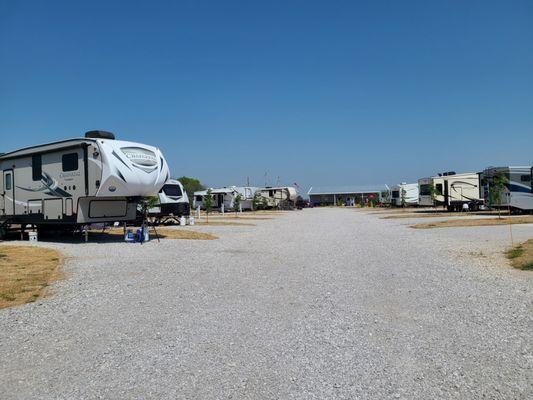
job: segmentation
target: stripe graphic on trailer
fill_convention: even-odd
[[[42,172],[41,186],[37,189],[27,188],[19,186],[15,186],[19,189],[30,192],[42,192],[45,194],[54,196],[59,197],[72,197],[71,194],[58,187],[58,182],[45,172]]]

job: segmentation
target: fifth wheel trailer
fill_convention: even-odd
[[[178,180],[170,179],[163,186],[158,195],[158,203],[155,207],[148,209],[148,215],[160,220],[169,217],[173,217],[190,216],[190,205],[188,196],[182,184]]]
[[[394,206],[414,206],[418,205],[419,199],[419,190],[418,183],[402,183],[391,188],[391,204]]]
[[[265,207],[270,208],[292,209],[295,205],[298,197],[298,193],[295,187],[288,186],[286,187],[268,187],[262,188],[256,192],[260,194],[261,201],[265,203]]]
[[[432,177],[424,178],[419,179],[418,183],[419,189],[419,206],[428,206],[433,207],[439,205],[444,205],[445,200],[443,195],[444,189],[444,180],[442,176],[436,176]],[[431,189],[432,185],[436,192],[433,197],[431,194]]]
[[[508,166],[504,167],[492,167],[485,169],[481,175],[481,180],[483,187],[483,191],[486,203],[490,206],[496,208],[509,208],[522,211],[529,211],[533,210],[533,184],[532,180],[533,170],[532,166]],[[491,191],[494,179],[498,175],[504,176],[506,182],[505,187],[502,192],[500,198],[495,198]]]
[[[229,186],[231,187],[215,188],[210,189],[213,200],[212,208],[219,210],[232,210],[234,207],[234,200],[237,195],[240,195],[240,208],[243,210],[251,210],[254,196],[258,189],[257,187],[245,187]],[[204,199],[207,194],[207,190],[194,192],[194,208],[201,207],[203,210],[204,206]]]
[[[115,140],[114,135],[104,131],[91,131],[86,133],[84,138],[77,138],[54,142],[25,148],[0,155],[0,236],[4,233],[8,226],[16,224],[24,225],[31,224],[39,228],[54,227],[74,228],[85,224],[135,220],[138,201],[143,197],[156,195],[169,177],[168,166],[160,150],[152,146],[132,142]]]
[[[460,211],[466,203],[470,210],[477,210],[483,203],[483,194],[480,182],[480,173],[463,173],[457,174],[453,173],[450,173],[441,175],[444,181],[443,187],[444,205],[448,210]]]

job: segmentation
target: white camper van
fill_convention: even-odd
[[[481,175],[481,179],[485,200],[488,205],[495,208],[500,207],[523,211],[529,211],[533,210],[533,185],[532,180],[533,170],[532,166],[510,166],[506,167],[493,167],[485,169]],[[508,181],[504,190],[499,199],[495,199],[490,190],[494,176],[501,173]]]
[[[188,196],[182,184],[177,180],[169,179],[160,190],[158,196],[159,202],[155,207],[148,209],[148,215],[161,221],[162,219],[175,217],[176,218],[183,216],[190,216],[190,205]]]
[[[418,183],[411,183],[409,184],[404,182],[398,185],[393,186],[391,192],[391,204],[398,207],[405,206],[414,206],[418,205],[419,199],[419,188]]]
[[[269,187],[261,188],[258,192],[261,197],[262,202],[265,203],[266,208],[278,208],[287,209],[294,208],[296,201],[298,197],[298,193],[295,187],[287,186],[289,187]]]
[[[443,194],[444,190],[444,179],[440,176],[436,176],[434,177],[422,178],[418,180],[419,192],[419,205],[421,206],[432,207],[444,204],[444,198]],[[435,188],[436,192],[434,197],[431,196],[430,188],[432,185]]]
[[[444,206],[450,211],[461,211],[466,203],[470,210],[477,210],[483,202],[483,195],[480,183],[480,174],[476,173],[462,173],[458,174],[452,173],[442,173],[443,183],[443,188]]]
[[[0,235],[11,224],[30,224],[42,228],[53,226],[58,227],[73,227],[85,224],[120,221],[133,221],[136,217],[137,203],[141,197],[156,195],[169,177],[168,166],[160,150],[149,145],[115,140],[114,134],[103,131],[91,131],[86,133],[85,137],[66,140],[20,149],[0,156],[0,229]]]
[[[212,208],[219,210],[232,210],[234,207],[234,199],[239,193],[241,197],[240,205],[242,210],[251,210],[254,196],[258,189],[255,187],[243,187],[231,186],[229,187],[211,189],[211,193],[213,197],[213,203]],[[207,190],[199,191],[194,193],[194,208],[201,207],[199,208],[204,208],[203,202],[205,197],[207,194]]]

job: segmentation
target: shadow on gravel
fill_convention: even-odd
[[[133,243],[124,241],[124,234],[122,228],[118,229],[110,229],[95,231],[89,231],[87,243],[83,233],[77,232],[52,232],[40,233],[37,240],[42,243],[75,244],[95,243],[100,244],[111,243],[142,244],[138,242]],[[157,241],[157,238],[162,239],[204,240],[214,240],[219,238],[209,233],[187,230],[168,229],[163,227],[158,227],[157,234],[150,228],[150,241]],[[19,232],[9,232],[4,241],[28,241],[28,233],[26,232],[22,238]],[[131,228],[134,232],[137,228]]]

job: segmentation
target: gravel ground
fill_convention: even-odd
[[[406,220],[381,220],[379,216],[346,209],[311,209],[290,213],[249,226],[193,227],[220,236],[216,241],[166,240],[139,245],[122,243],[48,244],[69,256],[64,268],[68,278],[54,285],[54,295],[35,303],[0,311],[0,395],[1,399],[318,399],[410,399],[451,398],[524,399],[533,397],[532,312],[533,273],[510,269],[500,252],[510,243],[508,226],[413,230]],[[513,225],[514,240],[533,238],[533,225]]]

